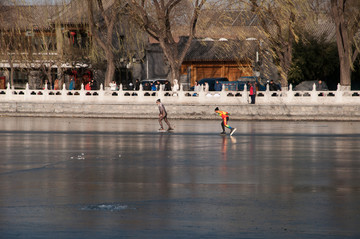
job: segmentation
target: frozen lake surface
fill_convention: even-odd
[[[157,120],[74,119],[64,118],[12,118],[2,117],[0,127],[0,238],[220,238],[360,238],[360,122],[252,122],[230,121],[230,125],[238,128],[234,136],[220,136],[220,121],[191,120],[185,121],[169,120],[177,127],[173,133],[159,133]]]

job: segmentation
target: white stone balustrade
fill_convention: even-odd
[[[104,90],[102,84],[99,90],[93,90],[89,91],[85,90],[83,84],[80,90],[67,90],[64,84],[61,90],[46,90],[37,90],[29,89],[28,84],[25,89],[11,89],[9,83],[6,89],[0,91],[0,102],[39,102],[43,103],[47,102],[51,103],[55,102],[68,103],[82,103],[86,102],[97,103],[153,103],[159,98],[168,103],[179,104],[214,104],[212,103],[234,105],[250,103],[249,93],[245,85],[244,91],[227,91],[223,90],[219,92],[213,91],[205,91],[201,88],[200,92],[188,91],[184,91],[181,85],[180,91],[164,91],[160,89],[159,91],[144,91],[141,85],[139,91],[124,90],[120,84],[120,90],[116,91]],[[266,91],[257,91],[256,104],[271,105],[271,104],[278,105],[311,105],[355,104],[360,105],[360,91],[341,91],[339,85],[337,91],[316,91],[314,83],[313,90],[309,91],[293,91],[291,84],[288,91],[269,91],[268,86]]]

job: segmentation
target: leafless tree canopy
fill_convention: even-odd
[[[155,0],[151,1],[147,0],[126,0],[130,16],[134,19],[134,21],[152,37],[160,43],[171,70],[171,80],[178,79],[181,65],[184,58],[190,46],[191,42],[195,35],[198,18],[201,10],[206,2],[206,0],[197,0],[193,1],[181,0]],[[176,29],[182,28],[186,29],[186,34],[188,38],[186,43],[182,49],[178,49],[178,35],[175,35]]]

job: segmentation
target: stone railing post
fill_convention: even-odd
[[[229,92],[225,91],[225,88],[223,84],[222,83],[222,88],[220,92],[220,102],[226,102],[227,97],[227,93]]]
[[[8,82],[7,87],[5,91],[5,95],[6,95],[5,99],[8,100],[12,100],[13,96],[10,85],[10,82],[9,84]]]
[[[247,85],[245,83],[242,96],[242,103],[249,103],[249,97],[247,89]]]
[[[100,98],[98,99],[103,100],[104,100],[105,92],[103,84],[101,82],[100,86],[100,90],[99,88],[98,94]]]
[[[49,84],[45,83],[45,88],[43,92],[43,95],[49,95],[48,85]]]
[[[121,92],[122,95],[123,93],[123,86],[120,82],[119,87],[119,92]],[[121,94],[119,94],[119,95],[120,95]]]
[[[9,96],[13,95],[11,93],[10,82],[9,84],[8,82],[7,87],[5,91],[5,93],[7,97],[5,98],[9,98]]]
[[[206,100],[206,92],[204,92],[204,88],[205,87],[201,86],[199,91],[197,92],[198,96],[198,100],[201,102],[207,101]]]
[[[184,102],[185,94],[183,89],[183,85],[181,83],[180,88],[178,92],[178,96],[179,94],[178,98],[180,103]]]
[[[125,98],[124,99],[125,96],[124,95],[123,86],[120,82],[119,86],[119,90],[118,93],[119,91],[118,96],[120,101],[124,100]]]
[[[24,93],[24,98],[26,101],[31,100],[30,97],[31,96],[29,88],[29,84],[27,83],[26,82]]]
[[[313,88],[310,94],[311,94],[311,102],[318,102],[318,97],[319,97],[316,90],[316,86],[314,82],[313,87]]]
[[[84,84],[81,84],[81,89],[79,91],[79,97],[81,101],[85,101],[86,92],[84,88]]]
[[[66,88],[66,84],[64,83],[63,82],[61,93],[61,97],[63,101],[67,101],[67,96],[68,92]]]
[[[294,99],[294,95],[292,83],[291,85],[290,83],[288,91],[285,93],[283,90],[281,93],[282,97],[285,97],[284,93],[285,95],[286,93],[286,103],[292,103]]]
[[[140,90],[136,91],[137,97],[139,101],[143,102],[145,97],[144,95],[145,93],[143,89],[143,85],[141,84],[140,83],[139,89]]]
[[[338,103],[342,103],[343,101],[343,93],[345,93],[341,90],[341,86],[339,82],[337,86],[337,90],[335,92],[335,101]]]
[[[158,91],[156,91],[156,93],[157,97],[161,99],[162,100],[164,96],[164,94],[165,94],[162,86],[164,86],[160,84],[159,87]]]
[[[266,84],[266,89],[264,93],[264,101],[267,103],[271,102],[271,93],[269,89],[269,84]]]

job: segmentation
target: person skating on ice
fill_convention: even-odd
[[[221,133],[222,134],[226,134],[225,129],[225,127],[230,129],[230,136],[233,135],[233,134],[236,130],[236,128],[234,128],[229,125],[228,124],[229,118],[229,114],[228,112],[219,110],[219,109],[217,106],[215,109],[215,113],[219,115],[219,116],[223,118],[222,119],[221,125],[223,130]]]
[[[170,124],[167,118],[167,113],[165,108],[163,104],[162,104],[160,99],[159,98],[156,102],[157,106],[158,104],[159,112],[159,119],[160,129],[158,130],[164,130],[162,122],[163,119],[168,126],[168,131],[173,129]]]

